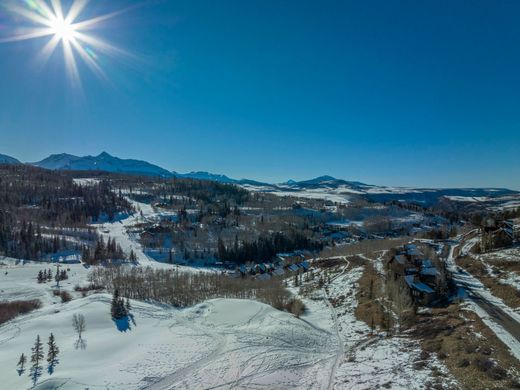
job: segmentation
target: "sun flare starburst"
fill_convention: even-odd
[[[39,52],[37,56],[37,62],[42,65],[46,63],[60,44],[63,49],[63,56],[67,73],[73,85],[77,87],[81,85],[76,56],[80,57],[83,62],[98,76],[106,80],[106,76],[99,64],[99,54],[114,55],[130,55],[124,51],[93,35],[92,31],[102,23],[125,11],[114,12],[84,20],[80,20],[80,15],[87,5],[89,0],[72,0],[66,13],[61,0],[25,0],[8,2],[4,6],[12,15],[17,16],[16,31],[12,35],[0,37],[0,43],[20,41],[50,37]],[[22,22],[27,24],[22,26]]]
[[[56,37],[63,41],[70,41],[75,38],[75,26],[71,24],[64,19],[60,18],[57,18],[51,22],[50,27]]]

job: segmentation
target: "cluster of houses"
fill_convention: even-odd
[[[481,247],[481,251],[511,247],[520,237],[520,233],[518,231],[518,221],[512,220],[504,220],[500,221],[490,217],[485,219],[482,224]]]
[[[282,276],[295,273],[302,273],[308,271],[310,264],[303,256],[297,255],[291,256],[279,255],[276,260],[272,262],[260,263],[249,265],[241,264],[233,273],[229,274],[233,277],[243,277],[250,276],[255,278],[258,280],[268,280],[275,276]]]
[[[443,276],[445,271],[437,268],[430,259],[427,259],[415,244],[407,244],[398,250],[396,255],[392,257],[388,263],[388,269],[395,279],[404,278],[405,283],[409,287],[411,295],[416,303],[422,305],[428,305],[440,298],[446,291],[446,282]]]

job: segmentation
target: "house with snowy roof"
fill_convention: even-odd
[[[405,275],[406,273],[406,269],[411,268],[411,264],[410,266],[409,261],[403,254],[399,254],[393,257],[392,258],[388,263],[388,268],[392,270],[394,274],[394,278],[396,279]]]
[[[439,292],[445,291],[445,278],[441,278],[442,273],[434,263],[429,259],[425,258],[415,244],[407,244],[394,256],[388,261],[387,266],[388,272],[394,276],[394,279],[403,278],[410,289],[410,292],[415,302],[419,304],[425,305],[429,304],[439,297]]]
[[[432,303],[437,297],[435,290],[428,285],[424,283],[415,276],[417,275],[405,275],[405,281],[409,288],[410,288],[411,294],[415,302],[422,305],[427,305]]]

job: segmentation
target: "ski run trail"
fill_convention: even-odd
[[[130,215],[125,215],[113,222],[107,222],[91,225],[97,228],[99,234],[107,241],[109,237],[116,240],[127,256],[133,251],[139,264],[145,266],[159,267],[166,266],[161,263],[154,261],[144,253],[142,246],[137,240],[137,236],[131,232],[134,225],[145,222],[155,221],[157,215],[153,208],[150,204],[135,201],[129,198],[126,198],[137,212]]]

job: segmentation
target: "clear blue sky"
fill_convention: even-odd
[[[52,153],[95,154],[105,151],[123,158],[143,159],[177,171],[205,170],[229,175],[271,181],[308,178],[324,174],[376,184],[435,187],[466,186],[499,186],[520,189],[520,1],[439,1],[317,1],[269,0],[193,1],[150,1],[105,23],[95,34],[138,56],[139,60],[100,58],[99,62],[109,77],[110,84],[97,78],[85,65],[80,65],[84,99],[71,90],[65,77],[61,49],[42,70],[34,65],[35,54],[47,39],[0,44],[0,152],[28,161],[41,159]],[[92,0],[85,10],[85,17],[124,8],[135,1],[108,1]],[[4,10],[0,10],[0,37],[18,22]]]

